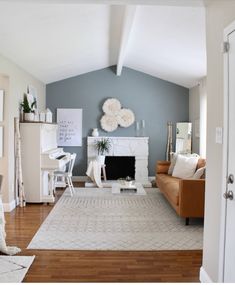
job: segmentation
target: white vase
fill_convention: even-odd
[[[35,114],[34,117],[34,121],[39,122],[39,114]]]
[[[34,121],[34,113],[24,113],[24,120],[26,121],[30,121],[28,122]]]
[[[41,122],[45,122],[46,118],[46,114],[43,112],[42,111],[39,115],[39,121]]]
[[[22,109],[20,112],[20,122],[24,122],[24,113]]]
[[[105,163],[105,155],[98,155],[97,157],[97,161],[102,165],[106,164]]]
[[[93,128],[92,135],[94,137],[98,137],[99,135],[98,129],[97,128]]]

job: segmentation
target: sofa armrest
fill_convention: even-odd
[[[170,167],[170,162],[168,161],[157,161],[156,168],[156,173],[162,173],[166,174],[168,173],[169,165]]]
[[[204,211],[205,189],[205,179],[181,179],[179,182],[179,215],[182,217],[204,217]]]

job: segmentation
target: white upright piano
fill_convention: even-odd
[[[62,169],[70,160],[70,154],[64,152],[62,148],[57,148],[57,125],[49,123],[21,123],[20,128],[22,152],[22,168],[23,178],[26,200],[26,202],[33,203],[39,203],[43,202],[54,203],[54,195],[53,191],[54,187],[54,178],[53,174],[55,170]]]

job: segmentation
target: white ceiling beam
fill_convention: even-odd
[[[209,0],[32,0],[0,0],[0,2],[15,3],[20,3],[41,4],[96,4],[117,5],[150,5],[171,6],[179,6],[194,7],[198,7],[205,6],[205,5],[204,1],[208,1]],[[227,0],[222,0],[225,1],[229,1]],[[229,0],[232,1],[234,0]]]
[[[120,76],[122,71],[123,66],[125,57],[126,55],[127,48],[131,34],[133,28],[134,22],[135,17],[136,13],[137,6],[126,6],[124,15],[123,22],[122,30],[120,43],[119,52],[117,64],[117,68],[116,72],[117,76]]]

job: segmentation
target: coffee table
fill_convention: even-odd
[[[113,183],[112,186],[112,194],[124,194],[141,195],[146,195],[145,189],[141,183],[136,182],[134,185],[130,186],[126,186],[120,183]]]

